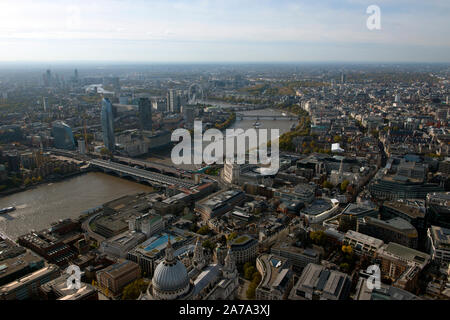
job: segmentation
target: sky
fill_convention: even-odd
[[[445,0],[233,0],[18,0],[0,0],[0,61],[99,61],[132,62],[450,62],[450,1]],[[380,12],[380,30],[368,30],[366,23],[370,15],[366,11],[369,5],[378,5]]]

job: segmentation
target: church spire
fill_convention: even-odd
[[[231,246],[229,246],[228,249],[227,255],[225,258],[224,265],[224,269],[228,272],[233,273],[233,272],[235,269],[234,256],[231,250]]]
[[[171,263],[175,261],[174,252],[174,250],[171,244],[170,237],[170,235],[168,235],[168,241],[165,254],[165,260],[167,263]]]
[[[205,260],[203,252],[203,247],[200,241],[200,237],[197,237],[196,246],[195,244],[193,260],[194,266],[200,269],[204,267],[206,263],[205,264]]]
[[[342,158],[341,161],[339,170],[339,174],[340,174],[342,175],[344,171],[344,158]]]

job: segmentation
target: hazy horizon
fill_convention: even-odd
[[[65,63],[69,62],[144,63],[346,63],[450,63],[450,38],[443,36],[450,31],[450,2],[443,0],[397,0],[324,0],[317,3],[303,0],[226,0],[176,0],[172,1],[152,0],[100,0],[24,1],[3,0],[0,4],[0,45],[7,50],[0,51],[0,62],[12,62]],[[369,30],[365,24],[368,18],[367,7],[374,4],[379,6],[381,11],[381,30]]]

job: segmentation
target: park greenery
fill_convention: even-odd
[[[314,244],[322,246],[327,242],[327,237],[323,230],[317,230],[319,231],[314,231],[310,233],[310,238]]]
[[[141,278],[134,281],[124,287],[122,294],[122,300],[135,300],[139,297],[141,293],[145,292],[149,284],[149,282]]]
[[[209,228],[207,225],[205,225],[201,227],[197,230],[197,234],[204,235],[205,235],[209,234],[211,230]]]
[[[246,292],[246,297],[249,299],[254,299],[257,286],[258,286],[261,281],[262,277],[260,273],[256,270],[255,266],[250,262],[246,262],[248,263],[245,263],[243,268],[244,272],[244,278],[247,280],[251,280],[251,281]]]
[[[293,113],[299,116],[299,120],[298,124],[294,130],[287,132],[280,136],[279,142],[279,146],[280,150],[285,151],[295,151],[295,146],[293,143],[293,138],[301,136],[309,136],[311,132],[310,129],[311,124],[310,119],[307,112],[303,110],[300,106],[296,105],[292,105],[288,106],[281,106],[280,109]],[[303,150],[306,152],[307,150]]]
[[[236,113],[232,112],[230,112],[230,114],[228,118],[224,122],[220,123],[216,123],[215,125],[216,129],[222,130],[227,128],[235,121],[236,117]]]

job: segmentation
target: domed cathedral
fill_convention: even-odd
[[[139,297],[142,300],[230,300],[235,298],[237,293],[239,284],[238,277],[238,273],[233,255],[229,248],[223,264],[215,262],[209,264],[208,260],[205,256],[203,247],[199,237],[194,248],[194,253],[192,257],[188,262],[188,268],[178,258],[174,256],[174,251],[169,241],[166,249],[165,258],[156,268],[151,283],[148,288],[146,294]]]
[[[159,263],[154,272],[152,281],[147,290],[147,294],[143,298],[143,300],[166,300],[189,299],[193,291],[193,285],[189,278],[186,267],[179,259],[174,256],[174,249],[173,249],[169,238],[167,246],[165,250],[165,259]]]

